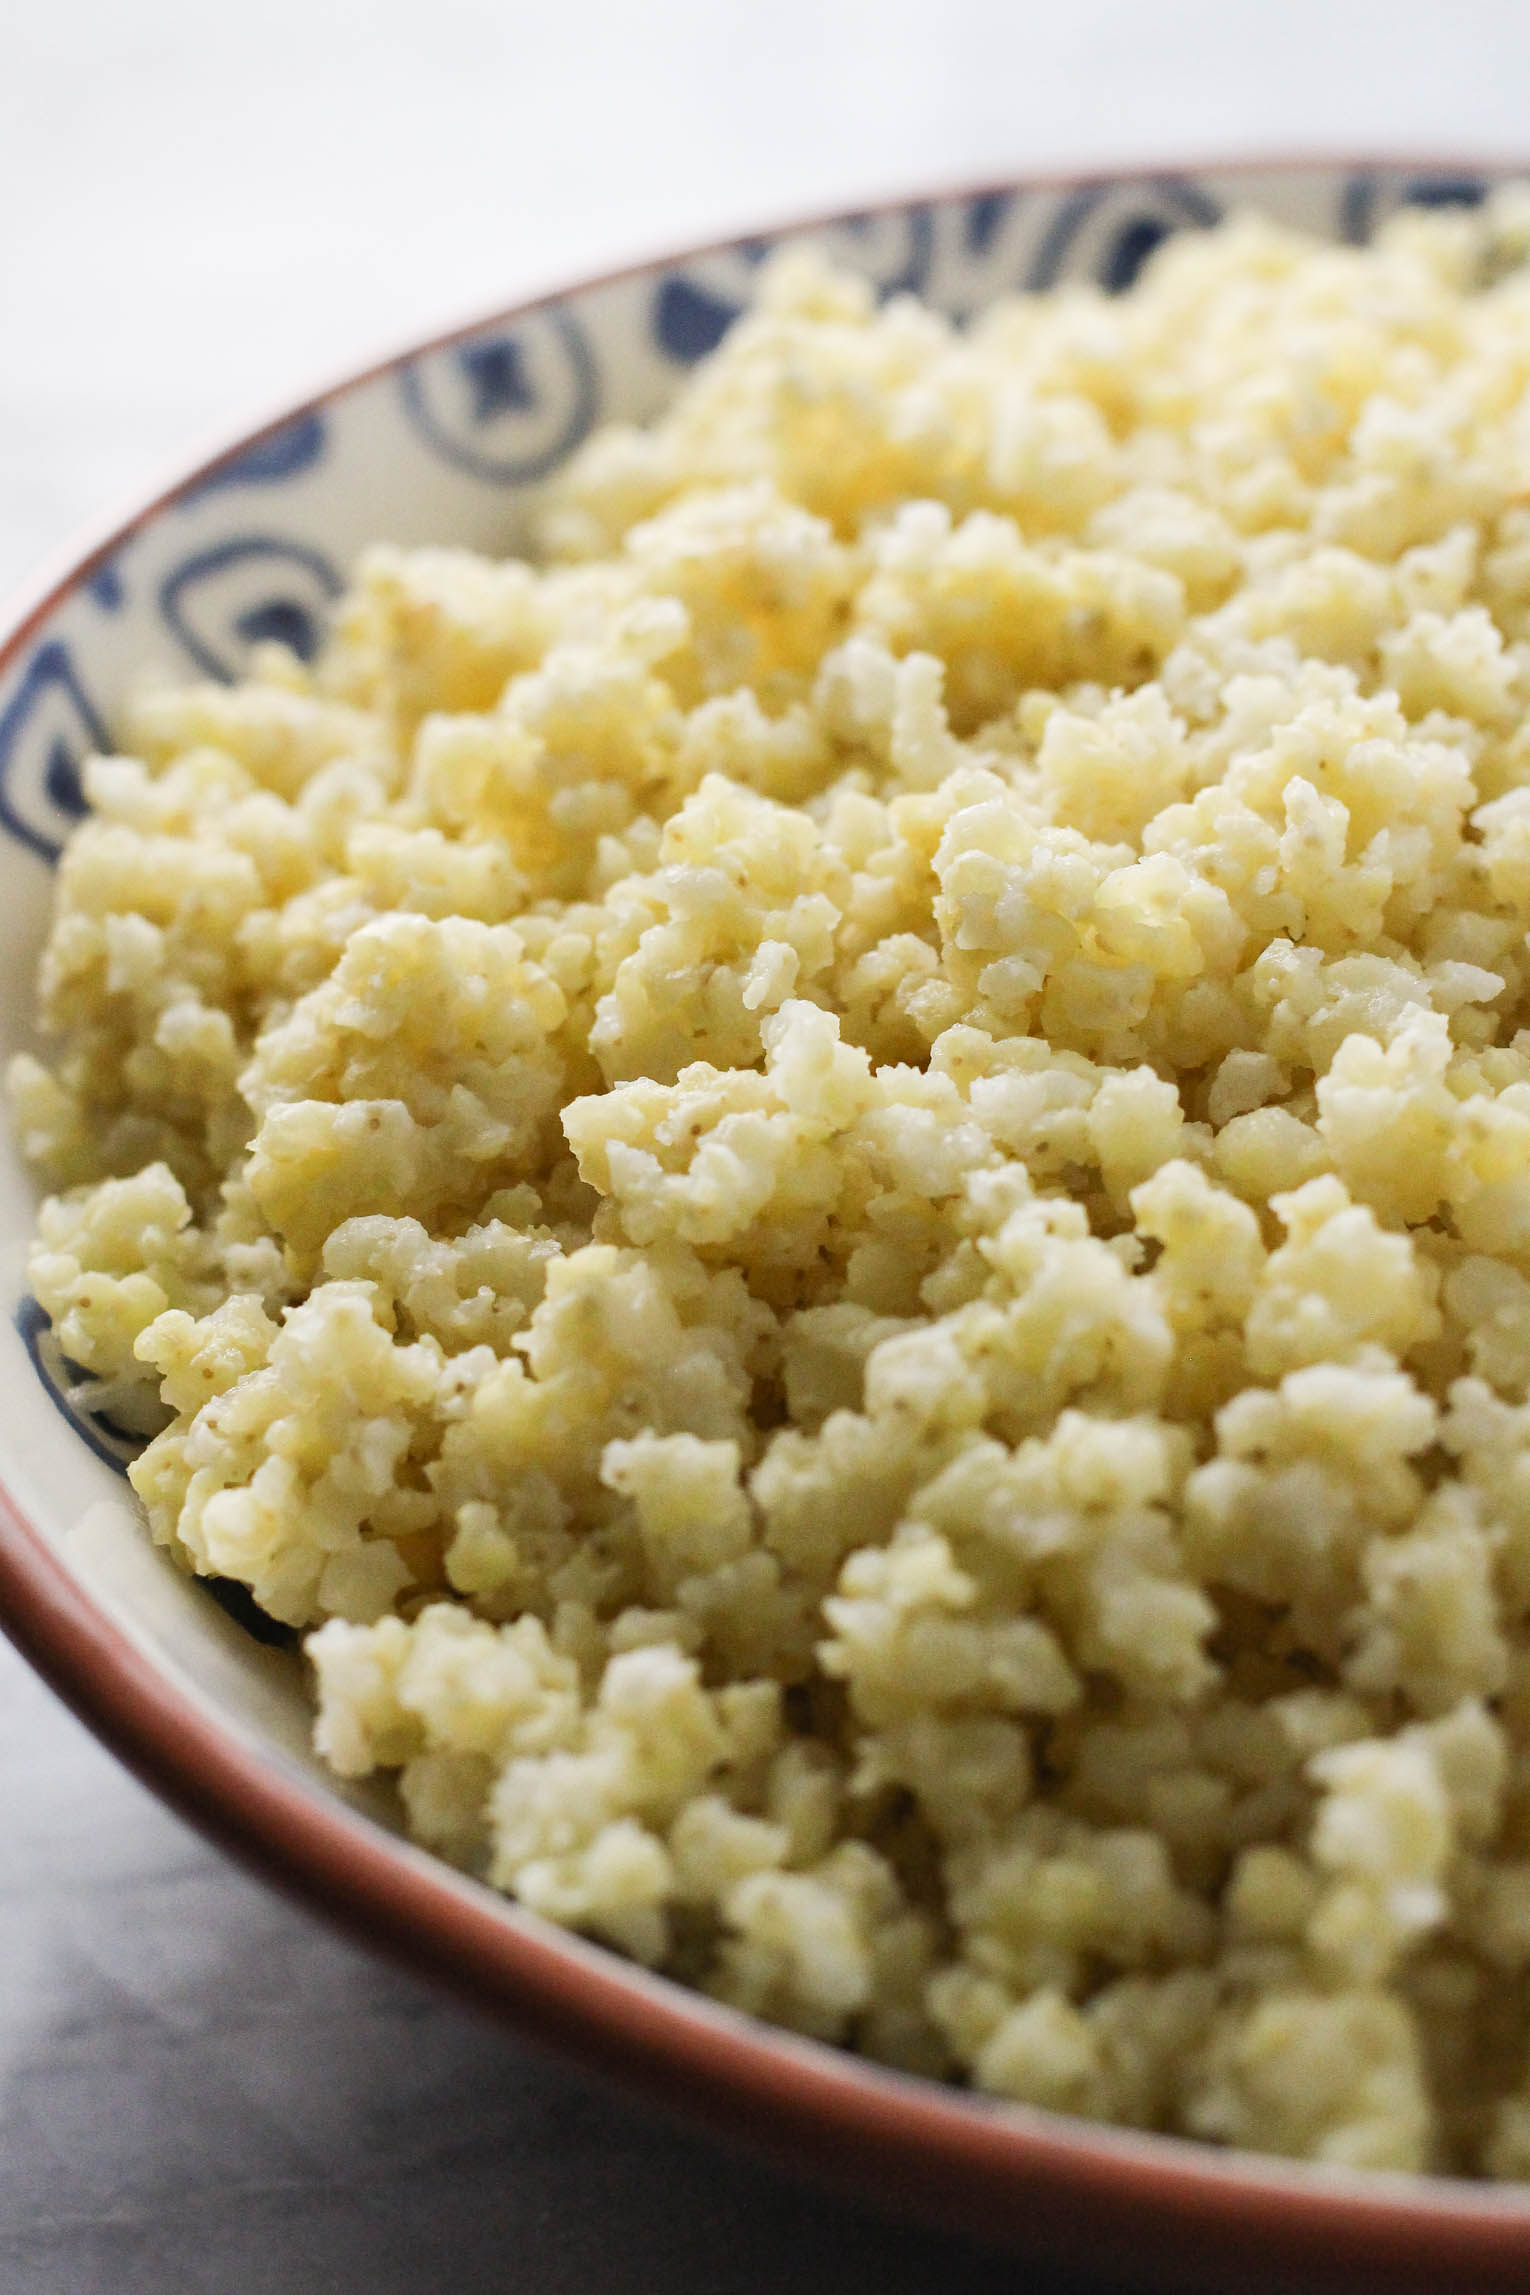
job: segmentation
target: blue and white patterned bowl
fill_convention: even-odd
[[[131,1441],[73,1405],[69,1372],[22,1283],[35,1194],[10,1142],[0,1144],[0,1364],[10,1405],[0,1435],[0,1621],[74,1707],[158,1789],[228,1845],[364,1933],[582,2058],[798,2161],[949,2222],[1161,2283],[1440,2286],[1530,2285],[1530,2196],[1381,2178],[1343,2180],[985,2103],[879,2070],[733,2015],[543,1925],[402,1841],[381,1798],[336,1786],[308,1751],[308,1708],[296,1659],[256,1638],[250,1609],[183,1578],[147,1542],[122,1476]],[[889,294],[910,290],[959,320],[1005,291],[1085,278],[1122,290],[1162,238],[1247,205],[1329,237],[1362,242],[1398,205],[1474,203],[1503,169],[1430,165],[1269,164],[940,194],[661,261],[485,320],[345,382],[228,449],[86,553],[0,636],[0,1053],[23,1046],[56,855],[82,810],[81,764],[107,737],[127,677],[152,663],[190,677],[233,678],[255,643],[275,637],[310,657],[357,550],[375,539],[463,543],[503,554],[520,545],[530,493],[600,422],[651,418],[737,315],[763,256],[786,242],[814,241]]]

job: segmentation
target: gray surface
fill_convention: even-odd
[[[0,2288],[13,2295],[275,2295],[510,2287],[543,2295],[682,2289],[736,2295],[787,2285],[808,2295],[910,2295],[935,2283],[979,2295],[1014,2286],[1013,2267],[923,2233],[892,2229],[722,2152],[649,2111],[613,2100],[375,1961],[229,1867],[158,1807],[68,1720],[12,1654],[0,1648],[0,1801],[7,1844],[0,1880]]]
[[[910,185],[1128,157],[1302,150],[1529,151],[1530,14],[1518,0],[1283,0],[1072,0],[1067,8],[1007,0],[708,0],[265,0],[258,9],[161,0],[11,0],[0,32],[0,588],[192,452],[379,347],[535,284],[749,221]],[[230,1868],[127,1779],[0,1645],[0,2295],[466,2295],[501,2286],[523,2295],[898,2295],[1062,2286],[926,2236],[890,2230],[600,2096],[359,1953]]]

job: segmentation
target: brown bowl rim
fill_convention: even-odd
[[[413,1847],[216,1721],[87,1592],[0,1481],[0,1627],[62,1700],[148,1787],[238,1860],[344,1929],[595,2073],[817,2178],[954,2229],[1168,2286],[1239,2278],[1243,2285],[1521,2287],[1530,2281],[1530,2189],[1401,2175],[1337,2173],[1003,2104],[892,2071],[734,2013],[545,1924]],[[932,186],[744,229],[523,296],[343,373],[177,473],[145,502],[60,557],[2,624],[0,675],[88,576],[187,491],[300,417],[434,351],[567,298],[728,250],[741,241],[1014,191],[1278,173],[1530,174],[1530,159],[1481,153],[1336,154],[1318,149],[1290,154],[1198,155]]]

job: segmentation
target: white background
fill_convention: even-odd
[[[1313,150],[1530,151],[1530,9],[1514,0],[893,0],[178,0],[0,0],[0,589],[78,521],[125,500],[193,448],[373,351],[580,270],[741,225],[915,185],[1084,163]]]
[[[535,285],[772,216],[1027,169],[1261,153],[1530,154],[1530,6],[1518,0],[828,0],[258,0],[0,0],[0,592],[190,455],[351,364]],[[221,1863],[127,1780],[0,1645],[0,2289],[7,2295],[425,2295],[500,2286],[519,2295],[761,2295],[787,2281],[798,2295],[998,2294],[1014,2272],[862,2221],[581,2089],[285,1908]]]

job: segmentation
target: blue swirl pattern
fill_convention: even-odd
[[[86,757],[108,747],[104,721],[80,679],[69,646],[59,638],[47,638],[32,652],[0,714],[0,824],[13,838],[47,862],[56,860],[72,827],[86,811],[81,775]]]
[[[691,366],[712,351],[751,299],[758,267],[780,242],[755,238],[696,258],[661,275],[654,283],[650,322],[655,347],[674,365]],[[870,279],[883,299],[901,292],[922,293],[929,279],[934,239],[933,210],[924,203],[885,214],[854,213],[813,231],[789,235],[795,244],[811,243],[838,262]]]
[[[583,326],[564,307],[553,305],[527,314],[511,326],[483,332],[405,363],[397,374],[402,403],[412,427],[434,454],[479,483],[505,487],[534,481],[558,466],[590,432],[599,416],[600,396],[595,360]]]
[[[306,662],[316,657],[328,609],[343,585],[328,557],[306,545],[267,535],[240,535],[197,552],[173,569],[160,584],[159,605],[165,624],[201,670],[222,682],[239,675],[251,649],[260,642],[280,641]]]

